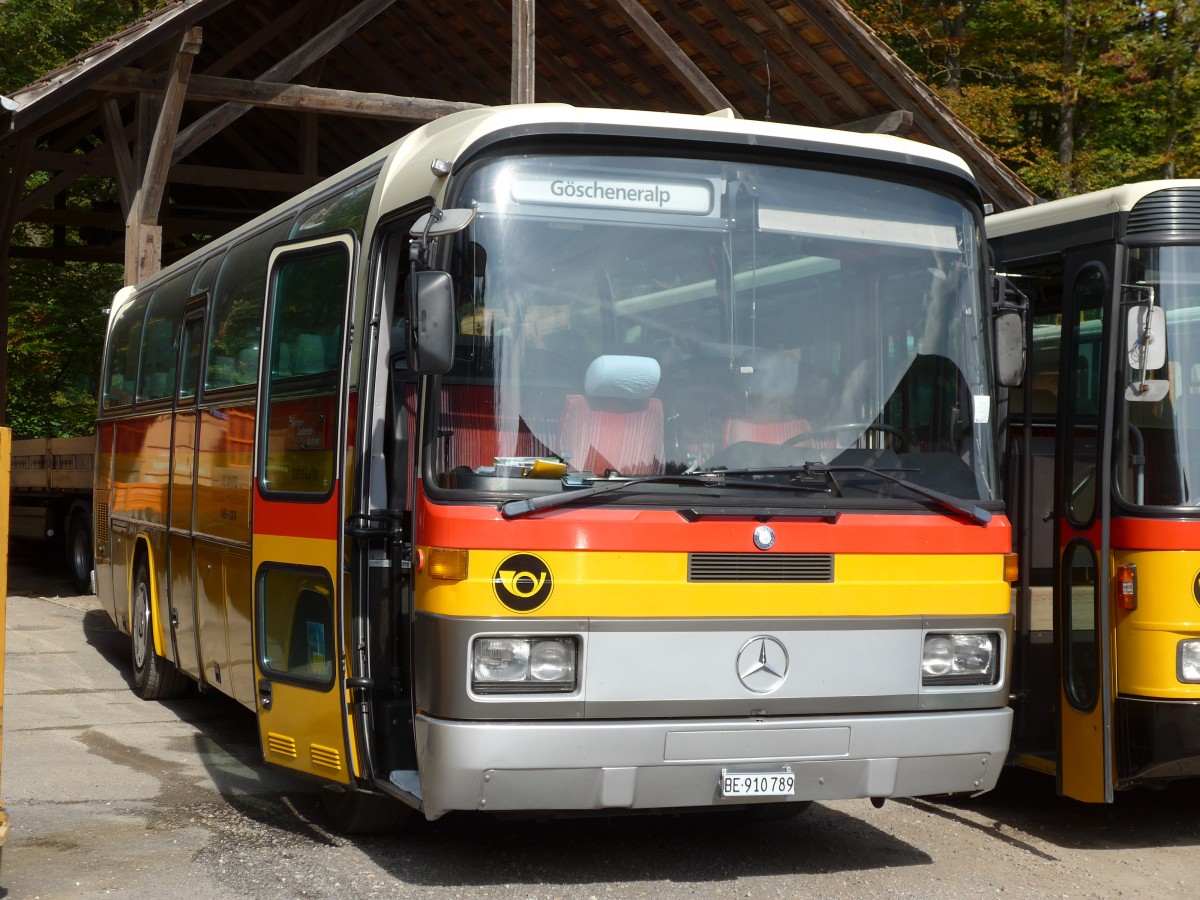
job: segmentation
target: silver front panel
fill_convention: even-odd
[[[792,771],[796,777],[796,800],[821,800],[983,791],[995,786],[1011,737],[1011,709],[976,711],[803,718],[597,722],[451,722],[418,715],[416,729],[423,811],[431,820],[451,810],[586,810],[675,808],[738,805],[720,796],[721,771]]]
[[[950,629],[992,630],[1001,634],[1001,674],[1005,672],[1011,621],[1007,616],[969,618],[707,619],[686,620],[466,619],[419,615],[416,621],[416,645],[430,651],[420,654],[415,683],[417,707],[439,718],[466,720],[543,719],[616,719],[853,714],[926,710],[997,708],[1007,703],[1006,678],[985,686],[922,687],[920,666],[923,638],[926,631]],[[471,645],[476,636],[491,634],[548,634],[573,636],[579,645],[578,683],[573,693],[484,694],[471,691]],[[765,640],[772,653],[765,666],[783,677],[744,677]]]

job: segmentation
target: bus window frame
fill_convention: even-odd
[[[318,504],[326,503],[336,490],[344,463],[338,424],[345,416],[352,307],[356,289],[356,265],[361,253],[359,236],[350,229],[331,233],[280,242],[274,245],[268,258],[260,342],[259,375],[255,383],[257,429],[254,480],[262,497],[277,502],[300,502]],[[318,492],[281,490],[270,486],[266,480],[269,443],[270,411],[274,381],[270,368],[273,352],[272,314],[275,308],[277,282],[281,261],[292,258],[309,258],[319,255],[339,246],[345,253],[345,293],[341,301],[341,337],[334,365],[327,373],[332,373],[333,422],[328,426],[334,436],[330,459],[329,484],[325,490]]]

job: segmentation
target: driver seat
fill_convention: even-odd
[[[660,474],[664,469],[664,419],[662,401],[654,395],[662,371],[654,358],[637,356],[605,355],[593,359],[584,378],[584,394],[568,395],[565,400],[559,434],[559,449],[573,469],[601,474],[611,470],[626,474]]]
[[[792,354],[781,351],[753,351],[739,367],[740,374],[744,380],[745,408],[742,416],[727,418],[723,431],[723,446],[745,441],[779,445],[811,430],[809,420],[794,413],[792,406],[799,381],[799,364]]]

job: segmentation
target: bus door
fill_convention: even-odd
[[[270,259],[259,385],[253,504],[254,635],[256,702],[265,761],[334,782],[349,783],[352,764],[347,736],[342,641],[341,539],[343,516],[342,449],[347,417],[345,380],[347,320],[357,242],[351,235],[345,234],[277,246]]]
[[[1056,653],[1059,673],[1059,755],[1057,773],[1059,794],[1088,802],[1111,802],[1113,789],[1112,717],[1113,698],[1111,617],[1109,595],[1110,569],[1110,504],[1112,378],[1108,373],[1110,318],[1106,308],[1113,291],[1113,260],[1081,255],[1067,261],[1059,378],[1059,435],[1055,482],[1059,548],[1054,600]]]
[[[177,668],[197,678],[202,677],[199,647],[194,586],[195,477],[199,421],[196,405],[203,371],[201,363],[206,309],[205,297],[201,296],[188,302],[184,315],[178,361],[179,380],[176,392],[170,470],[168,563],[170,608],[169,617],[172,651],[170,655]]]

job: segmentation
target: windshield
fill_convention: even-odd
[[[960,498],[993,498],[989,369],[980,305],[979,234],[969,207],[951,195],[882,179],[772,165],[678,159],[540,156],[490,162],[471,174],[455,204],[477,209],[471,227],[456,237],[450,267],[460,297],[456,367],[440,379],[440,414],[432,473],[438,486],[474,490],[558,491],[573,480],[795,468],[809,462],[872,466]],[[912,499],[912,492],[878,477],[872,495]],[[811,503],[812,489],[777,502]],[[751,490],[728,478],[722,491]]]
[[[1154,304],[1161,306],[1165,314],[1166,363],[1163,367],[1145,373],[1146,390],[1139,389],[1144,376],[1132,353],[1123,369],[1124,426],[1117,431],[1121,451],[1118,465],[1119,491],[1126,502],[1137,505],[1200,506],[1200,247],[1190,246],[1131,248],[1129,269],[1125,283],[1122,323],[1128,326],[1127,310],[1136,304],[1146,305],[1152,296]]]

